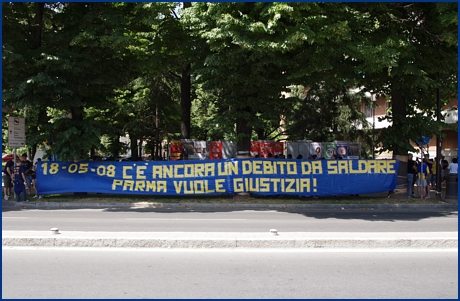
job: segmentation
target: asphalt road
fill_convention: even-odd
[[[110,209],[81,209],[47,210],[34,209],[20,210],[7,210],[3,207],[2,218],[2,230],[22,230],[47,231],[52,228],[57,227],[61,231],[153,232],[267,232],[271,229],[276,229],[280,232],[458,232],[458,212],[421,211],[408,212],[381,210],[325,210],[297,212],[291,212],[268,210],[208,211],[149,209],[130,210]]]
[[[80,298],[270,298],[410,298],[419,299],[458,298],[458,253],[454,251],[417,252],[411,251],[387,252],[333,251],[307,252],[269,251],[253,252],[172,251],[87,249],[17,249],[2,248],[2,298],[43,298],[47,299]]]

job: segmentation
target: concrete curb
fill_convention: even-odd
[[[427,248],[458,249],[458,232],[441,232],[383,233],[336,233],[332,232],[318,233],[295,232],[287,233],[281,233],[277,236],[267,233],[230,233],[176,232],[172,233],[162,232],[138,232],[134,233],[122,232],[69,232],[58,234],[52,234],[41,231],[2,231],[2,247],[57,247],[140,248],[179,249],[244,249],[248,248],[291,249],[345,248]]]
[[[203,210],[246,210],[250,209],[259,210],[280,210],[284,211],[293,210],[428,210],[451,211],[458,211],[458,204],[245,204],[237,203],[231,204],[195,203],[152,203],[148,202],[134,203],[112,203],[66,202],[28,202],[2,201],[2,208],[19,208],[42,209],[101,209],[180,209]]]

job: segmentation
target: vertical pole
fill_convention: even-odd
[[[372,107],[373,122],[372,139],[372,156],[374,160],[375,158],[375,123],[375,104],[376,100],[375,99],[374,100],[375,96],[374,94],[371,95]]]
[[[437,199],[441,199],[442,195],[441,178],[441,172],[442,168],[441,163],[441,145],[442,143],[440,134],[439,132],[436,138],[436,161],[437,159],[436,166],[436,197]],[[437,117],[437,121],[440,122],[441,118],[440,109],[441,111],[440,96],[440,90],[438,87],[437,92],[437,112],[436,110]]]
[[[14,147],[14,168],[16,168],[16,164],[17,154],[17,149],[18,148]]]

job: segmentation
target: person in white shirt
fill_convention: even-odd
[[[458,174],[458,169],[457,158],[453,158],[451,163],[449,164],[447,168],[448,170],[448,174]]]

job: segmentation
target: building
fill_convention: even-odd
[[[379,117],[384,117],[391,104],[386,99],[384,96],[380,97],[368,94],[367,96],[371,98],[375,102],[373,107],[369,106],[363,105],[363,112],[365,112],[367,121],[376,129],[381,129],[386,128],[390,125],[387,120],[379,121]],[[458,131],[445,128],[441,131],[447,136],[441,139],[441,153],[450,163],[452,158],[458,157]],[[441,115],[445,115],[445,123],[458,127],[458,100],[456,97],[447,105],[442,108]],[[430,138],[428,146],[428,152],[431,158],[436,157],[436,136]],[[392,158],[392,153],[383,153],[377,157],[380,158]],[[414,158],[421,157],[421,153],[413,153]],[[416,144],[413,142],[413,146],[417,148]]]

